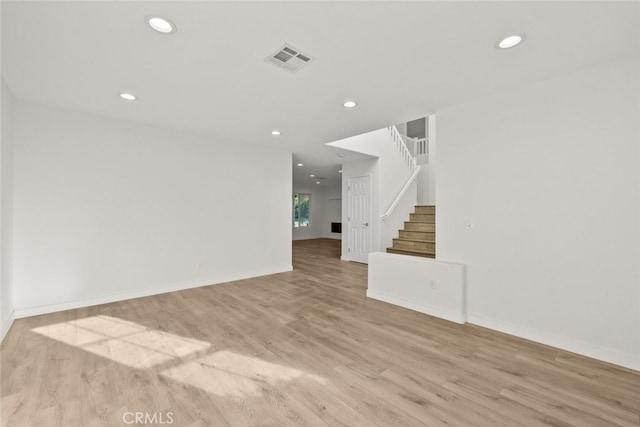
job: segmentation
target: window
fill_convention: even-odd
[[[310,225],[310,212],[309,208],[310,200],[310,194],[295,193],[293,196],[293,227],[306,227]]]

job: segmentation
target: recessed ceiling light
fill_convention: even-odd
[[[298,167],[302,167],[303,165],[303,163],[298,163],[297,165]]]
[[[522,43],[526,38],[526,34],[514,34],[503,38],[496,42],[495,47],[499,49],[508,49],[516,46]]]
[[[346,108],[353,108],[357,106],[357,102],[356,102],[352,100],[348,100],[343,103],[343,107]]]
[[[342,170],[338,170],[338,173],[342,173],[343,171]]]
[[[273,130],[271,133],[272,135],[277,136],[281,135],[281,132],[277,130]]]
[[[310,174],[310,177],[315,177],[315,175],[314,174]]]
[[[160,33],[165,34],[171,34],[177,32],[177,27],[173,22],[166,18],[160,16],[152,15],[145,16],[145,20],[150,27],[154,30]]]
[[[320,184],[321,182],[320,181],[316,181],[316,184]]]
[[[133,101],[137,100],[137,97],[134,95],[130,93],[119,93],[119,96],[123,99],[127,101]]]

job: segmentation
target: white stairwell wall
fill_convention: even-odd
[[[411,185],[403,197],[400,198],[396,207],[386,219],[381,220],[380,239],[381,244],[379,250],[385,252],[387,247],[393,246],[393,238],[398,237],[398,231],[404,228],[404,222],[409,220],[409,214],[413,212],[417,201],[418,185],[415,179],[409,184]]]
[[[437,138],[436,133],[436,115],[431,115],[427,117],[427,141],[428,163],[424,164],[420,163],[422,168],[417,178],[418,188],[418,205],[436,205],[436,179],[437,157],[436,142]]]
[[[396,142],[392,139],[389,127],[379,130],[333,142],[328,145],[373,156],[375,158],[343,163],[343,200],[347,200],[346,196],[348,192],[347,185],[349,177],[369,175],[371,179],[370,185],[372,210],[371,215],[371,251],[381,251],[392,244],[392,240],[396,235],[403,222],[408,219],[409,215],[417,201],[417,186],[414,182],[410,187],[387,220],[380,220],[380,215],[387,211],[389,207],[412,174],[413,170],[405,153],[401,153]],[[348,237],[346,232],[348,203],[343,203],[343,222],[345,229],[343,233],[343,259],[347,259]]]
[[[371,232],[374,244],[368,258],[369,262],[367,296],[372,298],[458,323],[466,323],[465,285],[465,265],[418,257],[385,253],[386,248],[392,245],[392,240],[403,227],[418,200],[418,179],[414,179],[414,172],[421,173],[412,154],[407,158],[407,149],[398,148],[399,133],[393,127],[334,142],[330,145],[375,156],[377,158],[343,163],[343,194],[347,194],[348,177],[371,175],[372,215],[373,222]],[[429,188],[429,178],[435,174],[435,168],[425,168],[422,178],[423,196],[429,204],[434,204],[435,190]],[[430,116],[429,121],[431,138],[429,148],[435,156],[435,116]],[[411,178],[410,185],[389,214],[389,209],[400,192]],[[344,236],[342,249],[343,259],[348,260],[348,235]],[[347,207],[343,205],[343,222],[347,220]]]

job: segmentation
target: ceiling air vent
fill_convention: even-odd
[[[265,61],[275,65],[280,68],[282,68],[294,73],[315,59],[314,58],[302,52],[298,49],[285,43],[282,47],[272,54],[265,58]]]

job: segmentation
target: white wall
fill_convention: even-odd
[[[428,149],[429,153],[428,158],[429,165],[427,171],[428,171],[427,186],[425,186],[427,189],[426,199],[423,204],[430,205],[436,205],[437,171],[438,166],[437,159],[437,138],[436,119],[436,115],[431,115],[427,117],[428,127]]]
[[[0,270],[0,342],[5,335],[11,325],[14,310],[13,297],[12,265],[13,257],[13,125],[13,112],[14,100],[3,79],[1,83],[1,122],[0,136],[1,140],[0,149]]]
[[[417,178],[418,188],[417,197],[417,201],[419,205],[433,205],[436,203],[430,198],[429,187],[429,177],[431,168],[429,164],[423,164]]]
[[[326,187],[325,194],[325,200],[326,202],[325,209],[324,238],[342,239],[342,233],[331,233],[331,222],[342,222],[341,214],[342,212],[342,184],[332,186]]]
[[[435,205],[436,199],[436,179],[437,161],[436,138],[436,117],[434,113],[426,118],[428,142],[428,163],[422,165],[422,168],[418,176],[418,204],[423,205]]]
[[[15,303],[17,315],[21,316],[253,276],[291,270],[291,154],[257,146],[223,143],[207,137],[25,103],[17,101],[15,113],[14,153],[15,229]]]
[[[623,365],[640,369],[640,122],[640,59],[636,58],[592,68],[438,111],[437,243],[439,260],[459,262],[467,265],[468,314],[471,322]],[[473,229],[465,229],[466,218],[472,219]]]

